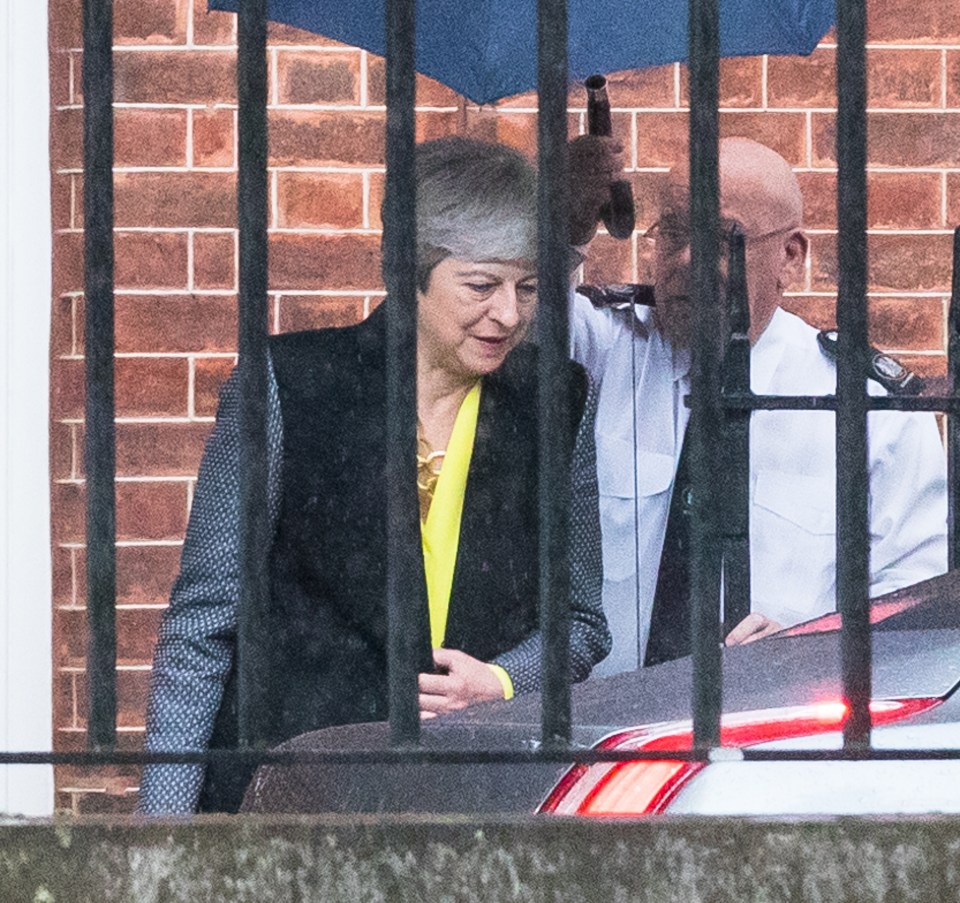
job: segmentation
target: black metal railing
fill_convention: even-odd
[[[113,124],[112,3],[101,0],[83,0],[84,180],[84,235],[85,383],[86,393],[84,462],[86,494],[88,650],[87,669],[90,698],[88,733],[90,749],[110,749],[116,742],[116,554],[114,353]]]
[[[869,565],[867,437],[867,306],[866,65],[865,57],[866,15],[865,2],[840,2],[837,6],[837,75],[838,97],[837,132],[837,208],[844,213],[838,217],[838,256],[839,264],[837,310],[838,332],[836,439],[837,477],[837,605],[843,616],[841,639],[843,693],[851,711],[844,727],[844,747],[870,745],[871,646],[868,603]]]
[[[719,12],[717,0],[690,0],[689,51],[691,109],[689,123],[691,251],[691,293],[694,312],[694,329],[690,377],[691,390],[690,443],[693,494],[690,573],[693,670],[693,714],[694,746],[705,750],[719,745],[722,702],[722,674],[719,638],[720,586],[723,540],[720,522],[717,489],[711,477],[713,450],[721,446],[723,426],[720,402],[719,353],[715,337],[721,334],[719,262],[719,185],[718,164],[719,120]]]
[[[266,0],[246,0],[240,5],[238,20],[237,80],[238,94],[238,171],[237,194],[239,261],[238,327],[239,375],[241,389],[240,496],[240,556],[241,578],[237,641],[238,697],[238,733],[241,748],[265,748],[267,743],[269,664],[265,656],[264,639],[269,635],[267,609],[269,597],[267,557],[268,536],[266,420],[267,406],[267,311],[268,265],[267,224],[267,161],[268,147],[266,37]]]
[[[839,352],[836,396],[755,396],[751,391],[743,236],[734,239],[730,286],[734,312],[723,365],[716,339],[722,323],[718,271],[718,0],[690,0],[690,137],[692,252],[696,310],[691,429],[695,508],[692,577],[694,621],[693,751],[624,752],[571,749],[566,550],[569,452],[560,437],[567,415],[566,78],[566,0],[538,1],[540,376],[540,591],[544,645],[542,748],[536,751],[428,751],[418,747],[419,721],[416,693],[423,596],[416,525],[401,522],[413,510],[416,408],[414,366],[416,328],[414,130],[414,0],[388,0],[387,8],[387,182],[385,220],[386,273],[391,296],[388,319],[388,472],[390,525],[388,594],[389,702],[393,750],[340,753],[334,751],[283,753],[265,751],[265,666],[260,643],[266,594],[266,439],[267,145],[265,0],[240,0],[238,37],[240,294],[239,338],[242,396],[242,532],[243,588],[239,616],[241,749],[182,754],[116,751],[115,507],[111,0],[84,0],[84,113],[86,366],[87,596],[90,638],[87,666],[90,696],[88,753],[0,753],[0,763],[115,764],[218,761],[226,758],[263,762],[588,762],[633,759],[701,759],[720,742],[722,674],[719,646],[721,576],[724,557],[742,577],[726,583],[729,622],[749,611],[748,495],[749,415],[754,410],[835,410],[837,421],[837,564],[844,696],[851,706],[842,751],[743,752],[743,759],[952,758],[945,750],[878,751],[870,748],[870,644],[869,640],[866,421],[868,410],[960,411],[958,397],[868,397],[864,362],[867,344],[865,0],[837,0],[839,266]],[[954,237],[954,264],[948,340],[951,392],[960,382],[960,228]],[[960,562],[957,519],[960,418],[950,416],[948,434],[950,485],[950,567]],[[718,447],[726,447],[737,478],[723,495],[711,484],[709,462]]]
[[[570,452],[563,437],[569,420],[569,366],[567,198],[566,193],[567,146],[567,0],[538,0],[538,245],[538,342],[540,347],[538,391],[539,415],[539,589],[541,632],[543,640],[542,715],[542,740],[546,747],[568,746],[571,734],[570,664],[569,657],[569,573],[567,552]]]
[[[416,287],[416,186],[414,156],[415,134],[415,0],[397,0],[386,5],[387,170],[384,233],[386,254],[385,269],[392,301],[387,307],[387,522],[390,526],[387,539],[388,688],[391,741],[396,745],[414,746],[419,740],[420,725],[416,678],[422,666],[422,651],[430,646],[425,634],[426,590],[419,542],[420,530],[416,515],[416,331],[417,296]]]

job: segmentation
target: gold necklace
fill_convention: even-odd
[[[417,483],[420,506],[421,520],[425,520],[431,504],[445,456],[445,450],[433,450],[423,434],[422,427],[418,419],[417,438]]]

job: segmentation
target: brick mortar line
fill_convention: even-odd
[[[195,257],[194,250],[194,237],[197,229],[189,228],[186,234],[187,258],[186,262],[187,276],[187,292],[191,294],[194,290],[195,281],[194,264]],[[140,227],[136,227],[125,231],[137,232],[141,231]],[[157,231],[150,227],[143,227],[144,231],[152,232]],[[114,228],[114,235],[118,234],[117,228]]]
[[[115,297],[142,297],[147,300],[156,297],[219,297],[227,298],[235,297],[237,293],[235,289],[198,289],[188,293],[185,289],[161,287],[144,289],[140,288],[127,288],[121,287],[114,290]],[[84,291],[80,289],[60,292],[58,296],[62,298],[81,299],[84,295]],[[72,355],[61,355],[62,358],[68,358]]]
[[[198,289],[188,294],[184,289],[163,287],[159,288],[119,288],[114,291],[115,297],[143,298],[144,302],[159,297],[184,297],[188,296],[206,297],[235,298],[237,293],[235,289]],[[269,288],[268,291],[285,295],[320,297],[363,297],[371,294],[383,297],[386,293],[382,288],[352,289],[305,289]],[[85,295],[82,289],[59,292],[59,297],[63,298],[80,299]],[[58,359],[71,359],[84,356],[79,353],[59,355]],[[209,352],[213,354],[222,354],[227,352]],[[193,351],[184,353],[202,353]]]
[[[196,355],[191,354],[187,356],[188,370],[188,416],[192,418],[196,416],[196,406],[195,402],[196,384],[196,367],[197,359]]]
[[[385,174],[385,166],[355,165],[348,164],[338,165],[301,165],[281,164],[273,166],[267,166],[269,170],[279,174],[286,173],[294,173],[340,175],[347,175],[351,176],[362,175]]]
[[[117,725],[117,732],[142,733],[145,731],[145,727],[141,726],[125,726]],[[57,728],[57,730],[67,733],[85,733],[87,732],[85,727],[80,727],[66,726]]]
[[[960,43],[942,42],[936,42],[928,44],[912,43],[895,44],[881,43],[868,43],[866,45],[866,50],[885,51],[905,51],[940,50],[960,50]],[[824,45],[825,49],[828,47],[836,49],[836,44]]]
[[[871,228],[867,229],[867,235],[884,236],[922,236],[929,237],[935,235],[947,235],[953,233],[953,227],[937,226],[925,229],[913,228],[891,229]],[[817,228],[805,227],[804,231],[809,235],[828,236],[837,234],[838,228],[827,227]]]
[[[378,114],[386,112],[386,106],[382,104],[363,106],[359,104],[313,103],[306,104],[286,103],[277,102],[268,104],[268,111],[272,110],[317,113],[355,113]],[[415,105],[415,113],[456,113],[460,108],[456,106]]]
[[[365,229],[374,228],[371,226],[370,205],[371,199],[372,177],[370,172],[361,172],[362,204],[362,224]]]
[[[125,603],[121,602],[116,605],[117,611],[165,611],[168,607],[166,602],[160,605],[147,605],[143,603]],[[54,605],[54,611],[72,612],[78,614],[87,610],[87,605]]]
[[[71,105],[75,102],[77,97],[76,84],[75,61],[78,58],[72,53],[68,53],[68,94]]]
[[[215,233],[221,234],[236,232],[233,227],[196,227],[184,225],[185,226],[124,226],[114,227],[113,232],[115,236],[127,234],[133,235],[156,234],[182,235],[189,239],[195,233],[200,232],[208,234]],[[324,236],[348,235],[363,236],[371,235],[379,236],[382,230],[371,227],[346,227],[340,228],[318,227],[271,227],[267,229],[267,235],[313,235]],[[74,235],[83,234],[83,229],[58,229],[53,232],[57,235]],[[188,285],[183,291],[192,294],[194,290]]]
[[[268,167],[269,209],[270,224],[267,229],[268,234],[273,230],[277,230],[280,219],[279,180],[279,175],[275,170],[271,171]]]
[[[118,476],[114,477],[117,484],[157,483],[184,484],[195,482],[197,476],[172,476],[168,475],[148,476]],[[86,482],[85,477],[56,478],[52,481],[56,485],[84,486]]]
[[[949,181],[947,172],[943,171],[940,178],[941,186],[941,218],[944,225],[948,224],[949,207],[948,200],[949,191],[948,186]]]
[[[237,352],[224,351],[207,353],[194,351],[180,352],[161,352],[146,351],[142,352],[114,352],[114,360],[184,360],[188,361],[193,358],[208,360],[229,360],[237,357]],[[55,360],[69,362],[81,362],[85,360],[85,356],[80,354],[73,356],[60,355]]]
[[[71,475],[77,475],[82,471],[83,461],[83,453],[80,447],[79,434],[79,430],[76,425],[70,425],[71,449]]]
[[[118,417],[114,420],[116,425],[195,425],[212,424],[216,421],[214,416],[193,418],[159,417],[154,418],[144,417]],[[64,418],[56,422],[63,424],[69,424],[84,425],[84,419]]]
[[[114,175],[123,174],[148,174],[152,173],[162,175],[196,173],[203,174],[236,174],[237,168],[232,166],[214,167],[204,167],[200,166],[188,167],[177,164],[168,166],[115,166],[113,171]],[[60,176],[78,176],[83,175],[82,167],[64,167],[54,170],[54,174]]]
[[[276,227],[268,230],[268,234],[287,235],[314,235],[321,236],[325,235],[334,236],[339,235],[372,236],[379,236],[382,230],[371,227],[346,227],[342,228],[308,227]]]
[[[280,333],[281,313],[281,293],[269,293],[269,315],[274,335]]]
[[[386,295],[385,290],[316,290],[300,289],[280,290],[270,289],[269,293],[276,296],[281,302],[295,298],[321,299],[326,298],[359,300],[372,298],[383,299]],[[236,357],[237,351],[200,351],[193,350],[164,352],[144,351],[115,352],[115,359],[139,358],[183,359],[195,356],[199,359],[228,359]],[[868,290],[869,297],[939,297],[945,294],[949,295],[949,287],[944,289],[912,290]],[[82,352],[56,355],[55,360],[65,362],[82,361],[86,358]],[[836,230],[808,230],[807,233],[818,237],[830,237],[836,234]],[[156,292],[156,297],[182,297],[184,292],[175,290]],[[836,293],[828,291],[805,291],[798,293],[804,295],[817,294],[828,296]],[[123,297],[140,296],[142,292],[125,293]],[[952,235],[952,229],[940,230],[938,234]],[[930,236],[932,232],[917,232],[917,237]],[[68,423],[75,421],[68,418],[57,422]],[[893,233],[869,233],[883,236]],[[235,298],[236,293],[221,296]],[[145,296],[144,303],[155,298]]]
[[[196,110],[191,108],[186,110],[185,147],[185,158],[187,162],[187,168],[193,170],[197,168],[195,165],[194,142],[193,138],[194,132],[194,118]]]
[[[77,203],[77,176],[73,174],[69,175],[70,181],[70,229],[76,229],[80,228],[79,224],[82,218],[78,216]]]
[[[215,112],[239,109],[237,103],[232,101],[186,102],[126,101],[114,100],[112,105],[114,110],[156,110],[211,111]],[[71,106],[82,108],[82,103]]]
[[[768,108],[768,62],[769,58],[767,54],[761,56],[761,72],[760,76],[761,96],[761,107],[765,112]]]
[[[320,166],[301,166],[280,165],[268,167],[268,171],[280,173],[342,175],[385,174],[385,168],[358,165],[338,167]],[[188,173],[215,174],[236,174],[236,168],[218,167],[199,167],[189,168],[177,166],[167,167],[133,167],[115,168],[116,174],[184,174]],[[950,164],[942,166],[895,166],[874,163],[868,165],[868,171],[917,172],[939,172],[943,171],[960,172],[960,164]],[[626,167],[625,171],[654,174],[669,172],[669,167],[663,166],[638,166]],[[793,168],[797,172],[837,172],[837,166],[816,166],[809,164]],[[83,170],[76,168],[61,168],[54,171],[55,176],[74,176],[83,174]],[[195,227],[203,230],[236,231],[236,227]]]
[[[951,303],[951,298],[949,294],[942,298],[941,313],[941,317],[940,321],[941,325],[949,323],[949,315]],[[944,329],[943,334],[942,353],[945,357],[949,352],[949,344],[950,338],[949,333],[949,329]],[[946,422],[946,418],[944,418],[944,426]],[[943,440],[946,441],[946,435]]]
[[[177,548],[182,547],[184,541],[180,540],[117,540],[115,544],[115,548]],[[86,551],[86,544],[78,542],[64,542],[58,544],[58,548],[66,550]]]
[[[78,571],[78,565],[77,558],[79,557],[76,549],[69,550],[70,565],[71,603],[73,606],[77,606],[77,601],[80,593]]]
[[[80,728],[79,713],[79,708],[77,686],[77,682],[74,677],[70,682],[70,701],[72,709],[70,720],[72,728]]]
[[[333,47],[325,45],[319,45],[307,43],[303,44],[271,44],[268,40],[268,49],[278,53],[287,52],[316,52],[330,54],[356,54],[358,55],[370,53],[362,48],[352,45],[344,45],[337,47]]]
[[[123,43],[113,45],[113,52],[162,52],[167,51],[179,53],[190,51],[204,51],[211,50],[236,53],[237,44],[189,44],[185,43],[155,44]],[[371,53],[358,46],[345,44],[334,46],[323,44],[305,43],[301,44],[271,43],[268,39],[267,49],[279,52],[311,52],[334,55],[338,54],[369,53],[379,59],[380,55]],[[867,50],[885,51],[955,49],[960,50],[960,42],[945,41],[930,43],[912,43],[869,42],[865,45]],[[815,49],[820,50],[837,50],[837,42],[820,42]],[[52,48],[53,52],[82,52],[82,47],[67,46]],[[679,68],[680,64],[674,63],[668,64]]]
[[[79,295],[71,295],[63,296],[68,298],[70,303],[70,329],[71,333],[69,346],[71,350],[70,355],[75,356],[81,354],[78,338],[79,333],[77,324],[78,312],[78,299],[86,293],[82,293]]]
[[[929,299],[939,299],[950,294],[949,287],[939,291],[928,290],[924,291],[894,291],[868,292],[868,299],[899,298],[916,300]],[[802,299],[807,297],[826,298],[836,298],[836,291],[808,290],[810,291],[792,291],[784,294],[786,298]]]
[[[133,672],[138,672],[151,670],[149,665],[130,665],[132,664],[123,665],[117,664],[116,671]],[[86,668],[72,665],[63,665],[58,669],[60,673],[75,674],[86,674]]]
[[[160,52],[168,52],[176,54],[193,53],[214,51],[220,54],[231,53],[236,56],[237,45],[217,44],[190,45],[183,43],[159,44],[125,44],[114,44],[111,49],[114,54]],[[83,46],[52,47],[51,52],[83,53]]]
[[[867,167],[868,174],[875,173],[908,174],[925,174],[960,173],[960,165],[940,166],[894,166],[887,164],[874,164]],[[839,169],[835,166],[816,166],[810,165],[793,167],[795,173],[813,173],[836,174]]]
[[[194,16],[195,10],[192,0],[188,5],[186,16],[185,31],[185,42],[186,46],[194,48],[195,31]]]
[[[361,49],[359,67],[359,94],[361,106],[365,108],[369,107],[369,91],[368,52]]]
[[[239,107],[235,101],[213,101],[206,103],[194,101],[156,101],[114,100],[112,105],[115,110],[235,110]],[[364,106],[354,103],[289,103],[269,101],[267,105],[267,110],[319,113],[358,113],[382,115],[386,113],[386,107],[383,103]],[[424,104],[415,106],[416,113],[453,113],[459,110],[457,106]],[[60,112],[82,110],[84,106],[82,101],[53,105],[53,111]],[[498,113],[536,113],[536,108],[505,108]],[[672,111],[672,107],[654,109]],[[577,112],[577,108],[570,108],[571,113]]]
[[[128,43],[113,44],[112,51],[117,53],[170,52],[179,53],[213,51],[236,54],[237,44],[201,44],[182,42],[166,44]],[[268,39],[267,46],[268,51],[283,52],[304,52],[331,55],[353,55],[365,52],[363,48],[345,44],[338,46],[308,43],[301,44],[271,43]],[[83,47],[54,47],[52,52],[82,52]],[[192,21],[189,28],[192,32]]]
[[[884,51],[925,50],[937,50],[941,49],[952,50],[960,50],[960,43],[938,42],[927,44],[911,43],[868,42],[865,46],[867,50]],[[819,50],[836,50],[838,46],[836,42],[822,42],[814,49]]]

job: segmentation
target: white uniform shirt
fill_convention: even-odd
[[[689,353],[674,350],[652,325],[651,310],[597,310],[582,296],[575,297],[571,320],[573,354],[600,387],[596,429],[604,571],[604,607],[613,635],[612,654],[592,671],[597,676],[636,668],[643,661],[673,482],[689,412],[682,400],[689,391]],[[752,608],[787,627],[835,609],[835,434],[833,412],[759,411],[752,414],[750,432],[750,520]],[[869,446],[871,563],[870,595],[876,596],[944,572],[947,565],[946,520],[946,461],[934,415],[872,411],[868,416]],[[836,392],[836,367],[818,348],[815,328],[779,308],[751,352],[751,387],[756,394],[818,395]],[[871,383],[871,391],[883,395],[881,387]]]

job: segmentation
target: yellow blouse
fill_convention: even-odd
[[[458,412],[425,519],[421,519],[421,534],[427,589],[432,647],[441,647],[444,640],[458,546],[464,498],[476,431],[481,387],[478,381],[465,397]],[[490,664],[491,668],[500,680],[506,700],[513,697],[512,680],[502,667]]]

